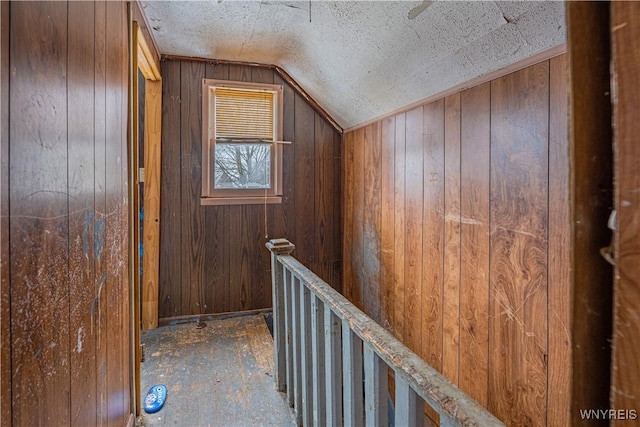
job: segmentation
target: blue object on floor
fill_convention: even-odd
[[[167,389],[165,385],[161,384],[158,384],[151,387],[148,392],[144,400],[144,408],[145,412],[149,413],[153,413],[157,412],[162,409],[165,403],[167,395]]]

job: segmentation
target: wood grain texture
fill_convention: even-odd
[[[560,425],[566,421],[567,407],[567,385],[570,381],[565,323],[569,316],[569,251],[565,244],[572,228],[566,219],[569,170],[566,131],[562,133],[567,110],[566,91],[561,84],[563,55],[411,110],[380,122],[380,171],[368,166],[377,143],[374,123],[345,134],[345,186],[344,281],[345,294],[354,302],[359,295],[379,295],[373,303],[365,298],[365,312],[375,315],[393,305],[395,315],[379,319],[383,325],[485,407],[509,425]],[[359,232],[360,221],[372,217],[376,174],[380,176],[381,234]],[[378,273],[359,255],[363,248],[380,246],[381,261]],[[395,281],[390,302],[384,284],[391,270]],[[378,278],[379,285],[360,278],[361,271]],[[388,242],[392,238],[393,257],[387,258]],[[364,194],[364,206],[358,203],[359,192]],[[365,151],[363,167],[357,153]],[[393,223],[393,238],[385,229]],[[385,164],[392,155],[392,165]]]
[[[613,164],[611,119],[610,78],[610,4],[601,2],[568,2],[566,10],[567,19],[569,87],[569,112],[571,168],[571,214],[572,232],[571,253],[575,263],[572,267],[572,354],[571,425],[586,425],[580,416],[580,409],[610,409],[610,388],[612,300],[613,269],[600,254],[600,248],[610,246],[611,232],[606,226],[613,202]],[[602,421],[600,425],[609,425],[608,421]]]
[[[69,20],[78,24],[68,28],[68,97],[77,101],[68,104],[68,148],[70,155],[68,160],[69,200],[69,241],[77,243],[69,246],[69,297],[73,302],[70,306],[69,326],[71,391],[71,423],[78,425],[91,425],[96,423],[97,386],[95,365],[96,361],[96,330],[90,310],[94,297],[94,288],[86,285],[95,283],[93,226],[92,219],[95,215],[94,180],[95,143],[94,100],[92,87],[94,82],[95,40],[86,36],[94,33],[94,3],[74,2],[69,4],[68,15]]]
[[[351,250],[353,259],[357,268],[352,269],[351,300],[358,308],[363,308],[364,285],[363,281],[364,255],[364,218],[365,214],[364,209],[364,190],[363,186],[364,180],[364,150],[365,132],[364,128],[355,132],[353,144],[353,217],[352,228],[353,238]]]
[[[406,160],[405,156],[406,142],[406,116],[404,113],[396,116],[395,121],[394,184],[393,186],[394,200],[394,215],[395,219],[394,230],[394,286],[393,299],[395,315],[391,327],[396,337],[404,343],[406,335],[405,316],[406,303],[405,281],[405,225],[406,221],[405,208],[405,176]],[[347,268],[345,259],[345,269]]]
[[[460,152],[461,142],[460,93],[445,98],[444,103],[444,198],[443,202],[444,222],[443,267],[442,331],[443,336],[442,351],[442,374],[454,384],[459,384],[459,346],[460,324],[460,269],[461,255],[460,228],[461,224],[460,215],[461,186],[460,182],[461,164]]]
[[[205,308],[214,313],[230,312],[230,288],[229,249],[230,245],[229,214],[229,206],[210,206],[205,209],[205,244],[205,261],[203,277],[205,289]],[[229,66],[220,64],[206,64],[205,78],[229,79]]]
[[[200,314],[205,313],[203,295],[204,241],[204,227],[203,208],[200,204],[202,167],[202,136],[202,101],[201,94],[202,82],[205,72],[205,64],[193,61],[181,63],[181,106],[180,110],[181,160],[181,204],[183,212],[181,249],[182,261],[182,272],[181,283],[185,292],[182,298],[181,314]]]
[[[182,291],[180,286],[182,275],[181,248],[182,237],[181,178],[181,148],[180,144],[181,96],[181,63],[173,61],[163,61],[162,65],[163,87],[162,101],[163,99],[161,158],[162,165],[161,176],[161,194],[160,245],[161,251],[159,289],[159,317],[172,317],[182,314]]]
[[[343,208],[344,212],[343,219],[343,233],[344,237],[343,250],[343,260],[344,264],[343,271],[343,293],[349,300],[353,301],[354,269],[358,267],[358,264],[354,262],[353,252],[354,236],[353,230],[354,190],[354,153],[355,131],[344,135],[343,146],[343,157],[344,169]]]
[[[486,408],[488,401],[488,324],[490,261],[489,227],[490,163],[490,82],[461,92],[460,193],[460,236],[461,242],[460,265],[460,364],[459,387]]]
[[[491,91],[491,276],[489,338],[490,342],[489,409],[494,413],[502,414],[506,424],[543,425],[547,422],[539,416],[547,411],[547,341],[548,335],[547,302],[548,174],[548,61],[493,81]]]
[[[341,216],[340,169],[341,151],[334,152],[339,135],[286,83],[269,67],[211,62],[163,60],[163,99],[160,279],[160,318],[202,313],[207,314],[271,307],[270,256],[263,246],[269,237],[286,237],[296,244],[296,253],[336,286],[340,288],[342,248],[339,226],[335,226],[335,218]],[[283,201],[279,205],[199,206],[201,170],[200,162],[201,132],[201,81],[202,77],[229,80],[284,84],[284,139],[294,143],[283,146]],[[319,233],[321,222],[323,233]]]
[[[67,9],[52,3],[11,3],[10,63],[12,68],[23,72],[12,73],[10,80],[10,109],[12,116],[10,123],[10,183],[21,183],[9,187],[10,218],[11,324],[13,424],[21,425],[66,424],[70,423],[69,286],[66,268],[69,262],[68,229],[67,122]],[[38,407],[39,411],[32,411],[33,405]],[[41,385],[35,390],[31,384]]]
[[[363,236],[363,257],[362,284],[368,288],[367,292],[363,292],[363,307],[370,317],[377,322],[382,323],[380,310],[381,292],[380,279],[381,259],[381,177],[380,173],[381,141],[381,126],[378,122],[364,128],[363,140],[368,142],[361,145],[364,150],[363,166],[363,180],[361,186],[363,190]]]
[[[159,265],[160,233],[160,182],[161,162],[162,98],[162,81],[147,81],[145,87],[145,122],[144,133],[145,137],[144,148],[146,154],[144,160],[145,175],[144,186],[144,202],[145,220],[143,242],[143,267],[142,294],[143,298],[142,305],[142,329],[156,328],[158,323]]]
[[[8,174],[7,194],[10,205],[10,245],[6,254],[11,268],[8,285],[11,289],[11,329],[9,337],[3,333],[3,347],[10,351],[12,414],[2,413],[3,423],[14,425],[124,425],[130,416],[128,290],[126,158],[127,80],[126,5],[122,3],[35,2],[2,5],[11,9],[11,43],[8,50],[15,73],[6,92],[10,103],[9,139],[3,133],[2,146],[12,153],[11,158],[2,157],[2,172]]]
[[[394,284],[395,266],[395,255],[394,251],[395,243],[395,194],[394,190],[395,160],[396,117],[391,117],[381,122],[380,185],[380,211],[381,215],[380,222],[380,301],[381,311],[380,324],[389,330],[393,324],[396,314],[396,303],[394,299],[395,288]]]
[[[423,254],[423,221],[424,175],[423,108],[419,107],[406,113],[405,180],[405,256],[404,260],[405,286],[405,344],[420,356],[424,358],[422,340],[424,335],[422,318],[423,318],[422,296]]]
[[[440,372],[442,371],[443,339],[443,300],[444,296],[443,283],[444,227],[443,215],[444,209],[444,197],[445,127],[444,100],[439,100],[423,106],[424,116],[423,133],[424,137],[423,184],[424,189],[422,224],[423,247],[421,304],[422,310],[422,348],[421,355],[430,365]]]
[[[567,366],[571,366],[571,337],[570,333],[571,323],[570,311],[571,301],[571,229],[570,210],[567,202],[570,198],[570,168],[568,122],[568,112],[567,62],[566,55],[550,59],[549,66],[550,86],[549,139],[549,255],[548,280],[548,317],[549,321],[548,378],[548,408],[547,425],[570,425],[570,400],[571,396],[570,379],[566,373]]]
[[[640,72],[640,6],[636,3],[613,2],[611,6],[612,20],[613,62],[615,70],[614,118],[616,161],[616,175],[618,186],[616,190],[616,207],[618,214],[618,229],[615,253],[617,261],[615,279],[611,401],[611,407],[618,409],[640,409],[640,341],[637,334],[640,329],[640,243],[638,237],[640,230],[640,217],[638,213],[640,180],[640,172],[638,168],[640,156],[637,139],[640,128],[637,118],[637,113],[640,109],[638,98],[640,92],[637,77]],[[624,420],[615,420],[612,425],[624,425],[630,421]]]
[[[5,427],[10,426],[12,421],[11,396],[12,371],[11,364],[10,268],[9,257],[10,252],[9,245],[9,128],[9,9],[9,2],[1,2],[0,7],[0,411],[3,415],[0,420],[0,426]]]

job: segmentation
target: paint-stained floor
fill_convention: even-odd
[[[144,415],[145,426],[262,426],[266,425],[289,426],[294,425],[294,419],[283,394],[276,392],[274,383],[273,340],[261,314],[207,321],[205,328],[197,329],[194,322],[166,326],[143,332],[141,339],[145,347],[145,360],[142,364],[141,402],[151,386],[159,383],[168,386],[167,399],[164,408],[157,413]]]

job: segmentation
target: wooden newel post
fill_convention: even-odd
[[[272,239],[265,245],[271,253],[272,286],[273,304],[273,321],[274,343],[275,379],[277,391],[286,391],[286,347],[285,324],[284,301],[284,281],[283,266],[278,263],[278,256],[291,254],[296,247],[286,239]]]

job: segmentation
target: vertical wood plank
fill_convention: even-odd
[[[425,419],[423,407],[424,407],[424,403],[422,400],[401,376],[397,375],[395,377],[395,425],[400,426],[420,426],[424,425]]]
[[[406,117],[404,113],[395,116],[395,142],[394,165],[394,270],[394,289],[393,294],[394,310],[395,314],[393,322],[393,328],[395,337],[407,344],[405,329],[405,310],[406,304],[405,297],[405,293],[408,288],[405,285],[405,229],[406,225],[405,206],[405,195],[406,141],[405,137],[406,131]]]
[[[338,425],[342,423],[342,344],[341,321],[331,310],[329,306],[325,304],[324,311],[325,343],[326,391],[326,419],[327,425]]]
[[[109,318],[107,322],[108,343],[107,348],[107,400],[108,425],[118,426],[126,423],[129,415],[129,389],[124,387],[123,368],[123,355],[128,353],[128,329],[124,324],[129,307],[126,266],[128,262],[126,255],[128,220],[127,197],[125,168],[127,156],[126,144],[127,138],[126,108],[127,104],[127,89],[126,28],[126,8],[120,2],[107,2],[106,9],[107,16],[106,73],[106,142],[106,209],[103,256],[106,260],[106,282],[105,286],[106,308]]]
[[[381,129],[380,122],[376,122],[364,128],[364,140],[362,144],[364,153],[363,164],[363,176],[362,187],[364,203],[363,207],[362,246],[363,250],[361,267],[362,277],[360,284],[361,293],[363,297],[363,307],[368,316],[377,322],[382,323],[380,310],[381,302],[380,276],[381,240],[381,176],[380,172],[381,160]]]
[[[460,201],[461,197],[460,190],[460,143],[461,122],[460,113],[460,93],[445,98],[444,161],[444,234],[443,275],[444,287],[442,312],[443,320],[442,374],[454,384],[459,384],[460,317]]]
[[[343,374],[343,397],[344,419],[344,426],[355,427],[364,425],[363,414],[364,407],[363,396],[363,372],[362,341],[351,330],[347,321],[342,320]]]
[[[420,353],[427,362],[438,371],[442,372],[443,334],[443,270],[444,224],[443,218],[444,206],[444,119],[444,100],[439,100],[424,106],[424,192],[422,222],[423,247],[421,304],[422,308],[422,348]]]
[[[295,234],[295,183],[296,185],[294,164],[295,158],[295,144],[288,144],[283,147],[283,188],[282,203],[275,206],[273,219],[269,224],[269,228],[273,236],[284,236],[292,239]],[[283,86],[283,140],[293,142],[295,134],[294,124],[295,114],[295,97],[293,89],[279,76],[274,76],[274,83],[279,84]]]
[[[297,93],[295,99],[295,120],[294,124],[295,164],[295,218],[316,218],[314,181],[315,175],[315,129],[314,112],[311,108]],[[295,229],[296,235],[296,257],[299,261],[308,266],[313,266],[316,261],[316,249],[315,232],[312,221],[296,221]]]
[[[365,207],[364,184],[365,130],[362,128],[355,132],[353,143],[353,195],[352,250],[353,267],[352,274],[352,297],[351,302],[360,309],[364,308],[363,294],[364,290],[363,264],[364,248],[364,227]]]
[[[419,107],[406,113],[405,181],[407,184],[405,188],[405,256],[404,260],[405,286],[405,332],[404,336],[406,345],[415,352],[422,356],[423,348],[422,344],[423,330],[421,303],[422,303],[423,245],[423,224],[424,170],[423,153],[424,149],[423,140],[423,108]]]
[[[161,175],[161,208],[160,241],[161,254],[159,286],[160,290],[159,317],[172,317],[181,314],[182,300],[181,286],[176,285],[182,283],[182,229],[181,222],[182,218],[181,197],[181,125],[181,63],[176,61],[162,61],[163,87],[163,105],[161,157],[162,166]]]
[[[12,413],[14,425],[69,424],[70,387],[69,346],[69,282],[67,268],[69,260],[68,237],[68,207],[67,82],[67,8],[55,3],[11,3],[10,63],[13,70],[20,70],[10,75],[10,112],[9,135],[11,159],[9,182],[17,184],[9,187],[10,235],[12,389],[13,401]]]
[[[205,291],[207,306],[214,313],[230,312],[230,278],[229,255],[231,246],[229,224],[230,219],[229,206],[206,206],[204,210],[205,220],[205,256],[206,260],[204,269]],[[229,79],[229,66],[225,64],[207,64],[205,70],[205,77],[215,79]]]
[[[489,349],[488,328],[490,258],[489,235],[490,159],[490,82],[461,92],[460,203],[460,342],[459,387],[477,402],[486,407],[488,403],[488,355]]]
[[[381,316],[380,322],[385,327],[395,332],[395,326],[394,322],[396,317],[394,295],[395,290],[394,281],[395,270],[394,266],[395,226],[395,194],[394,190],[395,182],[395,145],[396,121],[394,116],[381,121],[381,138],[380,183],[381,198],[380,247],[380,266]]]
[[[322,426],[326,425],[326,396],[327,398],[325,367],[325,327],[324,323],[325,317],[325,311],[323,302],[313,294],[311,296],[311,342],[312,378],[312,421],[314,426]]]
[[[637,333],[640,329],[640,273],[639,262],[640,246],[638,237],[640,232],[640,217],[638,213],[640,180],[639,166],[640,152],[637,145],[640,128],[637,118],[637,113],[640,109],[638,100],[639,88],[637,77],[640,72],[639,44],[640,7],[635,3],[624,4],[619,1],[611,4],[612,21],[613,57],[615,72],[614,119],[616,159],[616,174],[618,186],[616,193],[616,206],[618,214],[618,228],[616,253],[617,259],[614,294],[614,310],[611,403],[613,408],[633,409],[637,412],[640,407],[640,369],[638,362],[640,355],[640,341]],[[613,425],[624,425],[628,421],[621,419],[614,421]]]
[[[388,377],[387,366],[378,356],[368,343],[364,343],[364,354],[365,408],[365,417],[366,425],[371,426],[388,426],[388,410],[387,406],[388,398]]]
[[[566,201],[570,199],[570,160],[569,156],[567,62],[566,54],[550,59],[549,162],[549,219],[548,316],[549,320],[548,379],[548,424],[570,425],[570,370],[566,368],[571,366],[571,339],[570,335],[571,321],[570,315],[571,311],[571,231],[570,208]]]
[[[547,314],[548,161],[548,61],[492,81],[491,96],[491,242],[490,344],[489,410],[509,424],[543,425],[547,422],[538,415],[546,412],[547,375],[546,368],[548,323]]]
[[[95,55],[96,61],[94,70],[95,86],[95,101],[94,105],[95,129],[95,181],[94,186],[95,210],[94,221],[92,225],[89,216],[88,233],[93,229],[93,246],[89,246],[94,253],[95,279],[93,284],[94,298],[91,313],[96,326],[96,347],[97,351],[96,364],[97,378],[96,391],[98,399],[97,406],[97,425],[101,426],[107,423],[108,414],[107,401],[108,397],[107,388],[107,350],[108,342],[107,325],[106,282],[107,274],[105,258],[98,249],[102,246],[95,246],[96,242],[104,242],[105,215],[107,210],[106,199],[106,134],[106,65],[107,33],[107,14],[105,2],[95,2]]]
[[[331,264],[340,257],[336,255],[334,239],[340,237],[334,230],[341,225],[334,222],[334,210],[337,206],[334,201],[335,183],[334,166],[335,162],[334,151],[334,132],[330,126],[319,114],[315,113],[315,171],[314,181],[317,188],[315,196],[315,239],[317,251],[317,264],[320,268],[317,274],[330,285],[336,286],[332,279],[331,270]]]
[[[77,23],[68,28],[68,77],[67,92],[68,98],[76,100],[68,105],[68,160],[69,200],[69,241],[73,243],[69,247],[69,296],[73,302],[70,306],[69,327],[71,386],[71,425],[93,425],[97,423],[96,370],[96,330],[91,311],[94,295],[93,287],[87,285],[95,283],[93,225],[95,217],[94,184],[95,179],[94,98],[94,39],[86,36],[94,33],[94,3],[73,2],[68,4],[68,20]]]
[[[3,415],[0,420],[0,427],[10,427],[12,420],[11,397],[11,378],[12,374],[11,363],[10,273],[9,244],[9,150],[9,84],[9,2],[0,2],[0,9],[0,411]]]
[[[344,212],[343,235],[343,249],[342,256],[344,264],[343,271],[343,294],[351,301],[353,301],[353,274],[354,260],[353,256],[354,238],[353,228],[354,218],[354,152],[355,132],[350,132],[344,136],[344,179],[343,208]]]
[[[145,160],[144,200],[145,220],[143,242],[143,278],[142,291],[143,301],[142,305],[143,329],[158,327],[158,290],[159,267],[160,197],[161,145],[162,113],[162,81],[147,81],[145,87],[145,127],[144,131],[145,139]]]
[[[183,218],[188,219],[182,221],[181,261],[182,265],[181,285],[185,291],[183,295],[181,313],[186,314],[204,314],[203,286],[204,252],[204,234],[203,209],[200,204],[201,186],[202,143],[201,139],[202,119],[202,103],[201,96],[202,86],[205,70],[204,63],[193,61],[184,61],[181,65],[181,106],[180,110],[181,160],[181,207]]]

